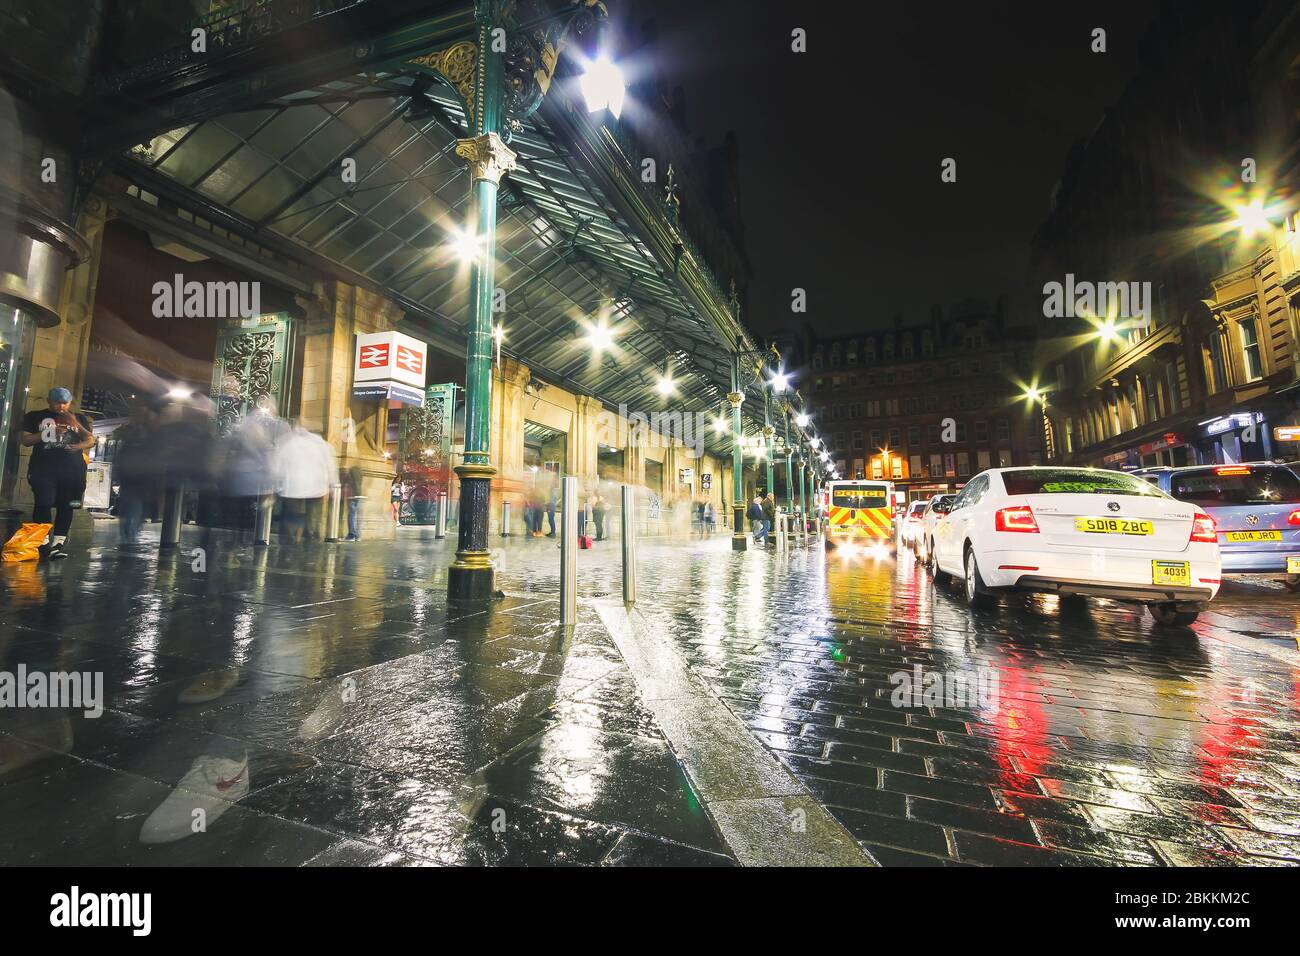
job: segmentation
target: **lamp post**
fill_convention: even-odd
[[[732,549],[738,551],[747,550],[747,538],[744,528],[743,474],[743,452],[741,443],[743,437],[741,408],[744,396],[739,389],[739,356],[737,356],[732,371],[732,390],[727,397],[732,408],[733,446],[733,522]]]
[[[789,407],[788,403],[783,406],[783,443],[785,451],[786,475],[786,503],[787,511],[794,512],[794,500],[792,466],[793,449],[790,443],[789,434]]]
[[[465,452],[462,464],[455,469],[461,480],[460,513],[456,558],[448,570],[448,596],[454,599],[486,601],[494,594],[494,571],[487,550],[491,481],[497,470],[490,464],[490,424],[493,335],[492,306],[494,285],[497,196],[501,177],[515,168],[517,155],[501,140],[503,75],[502,56],[490,52],[491,5],[482,4],[477,19],[480,44],[477,52],[481,102],[475,112],[473,136],[457,141],[456,154],[468,162],[471,172],[471,195],[475,232],[469,291],[470,314],[468,324],[466,356],[466,411]]]
[[[749,383],[743,381],[741,364],[744,359],[776,354],[774,349],[760,350],[747,350],[743,348],[744,339],[738,337],[732,370],[732,390],[727,396],[733,410],[733,529],[732,550],[747,550],[747,538],[744,529],[743,458],[742,444],[743,438],[743,427],[741,411],[745,389]],[[763,430],[767,445],[767,473],[769,488],[772,482],[771,449],[771,435],[774,431],[768,423]],[[768,383],[764,381],[764,400],[765,422],[768,416]],[[765,358],[755,365],[753,370],[756,377],[762,377]],[[739,307],[733,304],[737,317]]]

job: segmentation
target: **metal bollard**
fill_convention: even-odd
[[[269,546],[270,538],[274,505],[274,495],[265,495],[258,501],[255,529],[255,546]]]
[[[576,623],[576,563],[577,541],[577,477],[563,477],[561,481],[561,498],[562,514],[560,547],[561,551],[560,585],[561,595],[561,626],[568,626]]]
[[[338,530],[341,516],[342,488],[341,484],[335,483],[330,488],[325,542],[338,542],[339,538]]]
[[[511,505],[508,500],[503,502],[502,511],[502,525],[500,535],[502,537],[510,537],[510,527]]]
[[[787,532],[787,515],[781,513],[776,516],[777,533],[776,538],[778,552],[788,549]]]
[[[436,527],[436,539],[444,539],[446,531],[446,513],[448,505],[448,495],[445,491],[440,493],[439,497],[437,522]]]
[[[183,481],[177,481],[167,487],[165,493],[163,519],[161,531],[160,550],[169,550],[175,548],[179,545],[184,502],[185,486]]]
[[[635,504],[634,487],[624,484],[621,489],[621,503],[622,571],[623,594],[626,605],[631,606],[636,603],[636,553],[635,530]]]

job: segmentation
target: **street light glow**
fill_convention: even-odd
[[[611,348],[613,342],[613,336],[611,330],[604,322],[600,322],[592,328],[588,336],[588,340],[591,346],[594,351],[600,351]]]
[[[716,433],[721,434],[725,432],[727,424],[724,418],[717,418],[714,423],[714,428]]]
[[[795,421],[796,425],[801,428],[807,427],[809,425],[810,419],[808,415],[804,413],[801,413],[796,416]]]
[[[624,80],[621,70],[611,62],[607,56],[602,55],[590,64],[578,83],[591,113],[608,109],[616,119],[620,116],[626,92]]]
[[[786,375],[779,373],[772,378],[771,383],[772,387],[775,392],[782,392],[788,387],[789,381]]]
[[[476,237],[468,231],[458,230],[453,233],[450,243],[457,257],[464,263],[472,263],[477,257],[479,247]]]
[[[655,387],[659,393],[665,396],[671,395],[675,389],[675,384],[673,380],[670,376],[666,375],[660,378]]]
[[[1234,224],[1245,236],[1250,236],[1267,231],[1270,225],[1265,209],[1259,200],[1254,200],[1248,204],[1236,207],[1237,214]]]

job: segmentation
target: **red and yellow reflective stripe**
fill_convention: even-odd
[[[875,537],[892,537],[892,513],[888,507],[865,509],[853,509],[846,507],[831,506],[828,512],[828,523],[833,529],[864,534]]]

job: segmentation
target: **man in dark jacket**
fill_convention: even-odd
[[[54,523],[45,556],[48,561],[68,557],[65,544],[75,509],[80,507],[86,484],[87,465],[84,453],[96,444],[89,419],[85,415],[71,412],[72,392],[66,388],[56,386],[48,394],[48,409],[27,412],[22,421],[20,443],[33,449],[28,469],[28,480],[35,498],[33,517],[35,523]]]
[[[754,542],[757,543],[761,540],[766,542],[766,526],[760,496],[756,496],[751,503],[747,511],[746,515],[748,519],[756,523],[753,533],[754,537]]]

